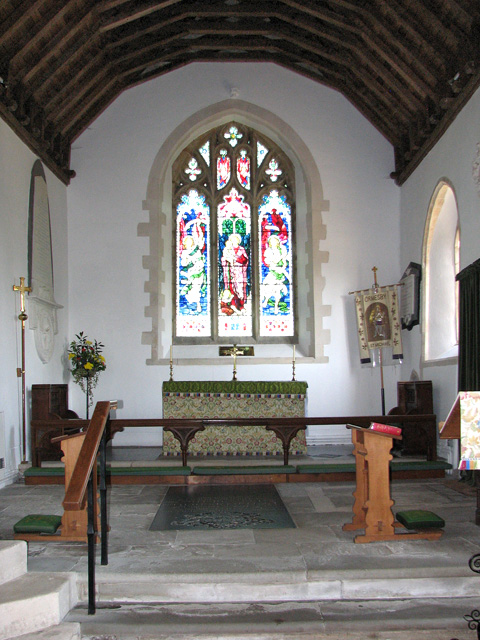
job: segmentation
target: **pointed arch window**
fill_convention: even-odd
[[[239,339],[246,342],[291,341],[295,334],[295,276],[293,250],[294,242],[294,168],[289,158],[275,143],[251,128],[232,122],[211,130],[194,141],[179,154],[173,165],[173,209],[175,217],[175,337],[185,342],[232,341]]]
[[[443,179],[437,186],[431,200],[425,230],[423,251],[424,255],[424,361],[437,361],[445,358],[456,357],[458,353],[458,284],[455,277],[459,270],[460,236],[457,202],[454,191],[450,184]]]

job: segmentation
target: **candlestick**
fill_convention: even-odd
[[[173,345],[171,345],[170,348],[170,376],[169,380],[172,381],[173,381]]]
[[[296,380],[295,373],[295,345],[293,345],[293,351],[292,370],[292,381],[294,381]]]

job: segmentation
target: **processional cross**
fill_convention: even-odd
[[[251,346],[242,346],[238,347],[235,343],[232,347],[225,347],[221,346],[219,349],[219,356],[233,356],[233,375],[232,380],[237,380],[237,376],[236,361],[237,356],[254,356],[254,348]]]
[[[26,462],[26,430],[25,385],[25,322],[28,317],[25,310],[25,293],[33,291],[31,287],[26,287],[24,283],[26,278],[20,276],[20,285],[13,285],[13,291],[18,291],[20,294],[20,313],[18,318],[21,322],[21,331],[22,361],[21,368],[17,368],[17,377],[22,377],[22,433],[23,461]]]

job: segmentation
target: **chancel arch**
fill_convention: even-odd
[[[443,178],[438,184],[431,199],[425,229],[423,247],[424,280],[423,285],[423,307],[424,319],[423,346],[424,362],[430,362],[458,356],[458,287],[455,278],[459,270],[460,233],[456,197],[451,184]]]
[[[328,362],[323,349],[329,341],[329,332],[323,328],[323,317],[330,315],[330,309],[322,304],[323,279],[322,264],[328,261],[328,253],[320,251],[320,242],[327,235],[322,219],[322,211],[328,211],[329,203],[323,199],[323,193],[319,171],[306,144],[290,126],[271,112],[238,99],[231,99],[209,107],[193,115],[172,132],[159,150],[150,171],[146,198],[142,206],[149,214],[148,222],[138,224],[138,236],[149,237],[149,254],[145,256],[143,264],[149,275],[144,287],[150,298],[144,314],[152,320],[152,329],[142,335],[142,343],[150,346],[151,354],[146,364],[166,364],[174,335],[175,307],[175,279],[172,266],[175,249],[175,216],[172,207],[172,171],[174,163],[183,149],[213,129],[233,122],[256,131],[270,140],[291,160],[295,176],[296,212],[297,227],[294,251],[298,283],[295,293],[297,328],[296,332],[297,356],[312,362]],[[212,339],[206,344],[190,345],[175,344],[175,357],[193,362],[213,364],[218,352],[217,340]],[[275,361],[286,362],[291,359],[291,346],[278,344],[259,344],[255,351],[255,364]]]

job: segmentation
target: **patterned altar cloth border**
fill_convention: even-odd
[[[188,418],[197,417],[212,418],[271,417],[300,417],[305,415],[306,382],[273,382],[215,381],[205,382],[169,381],[163,383],[163,418]],[[189,455],[263,456],[283,455],[283,450],[280,440],[270,431],[261,426],[214,426],[197,433],[189,445]],[[163,454],[169,456],[180,455],[180,447],[170,432],[163,432]],[[291,455],[301,455],[306,453],[306,442],[305,431],[301,431],[292,441],[290,449]]]

